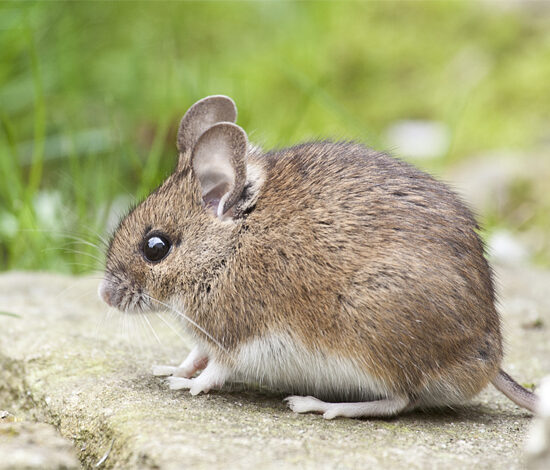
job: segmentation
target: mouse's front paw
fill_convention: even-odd
[[[207,394],[210,390],[210,387],[206,384],[196,379],[191,379],[179,377],[169,377],[167,380],[169,384],[169,388],[172,390],[177,390],[188,389],[192,395],[196,395],[202,392]]]
[[[170,390],[175,390],[190,389],[193,383],[193,379],[184,378],[180,377],[174,377],[172,376],[167,378],[167,384],[168,382]]]
[[[231,371],[224,366],[214,361],[210,361],[206,367],[200,375],[194,378],[174,377],[170,377],[167,379],[171,389],[173,390],[188,389],[192,395],[196,395],[200,393],[207,393],[212,389],[217,389],[223,386]]]
[[[174,366],[153,365],[152,370],[152,374],[155,376],[172,376],[176,371],[178,368]]]

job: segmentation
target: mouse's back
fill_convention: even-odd
[[[236,251],[218,285],[215,305],[202,304],[202,309],[223,309],[225,333],[236,349],[258,348],[257,337],[271,338],[261,347],[276,350],[293,347],[307,351],[322,351],[325,355],[348,358],[381,382],[380,387],[418,395],[418,402],[437,402],[444,394],[449,401],[459,401],[478,392],[497,372],[502,354],[499,318],[494,306],[494,297],[490,269],[483,255],[483,246],[476,232],[477,226],[470,212],[453,192],[430,176],[403,162],[353,143],[315,142],[248,158],[264,168],[266,176],[254,208],[244,217]],[[260,361],[258,353],[241,353]],[[296,366],[296,375],[304,374],[303,367]],[[213,319],[209,327],[217,330]]]

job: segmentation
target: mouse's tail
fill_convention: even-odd
[[[500,369],[496,377],[492,381],[492,385],[512,401],[519,406],[525,408],[535,414],[537,411],[539,403],[539,398],[533,393],[520,385],[511,377],[507,373]]]

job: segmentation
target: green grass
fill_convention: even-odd
[[[15,318],[21,318],[21,316],[20,315],[8,312],[4,312],[0,311],[0,316],[7,316]]]
[[[162,181],[175,165],[175,134],[180,117],[191,103],[209,94],[222,93],[232,96],[239,106],[239,121],[253,140],[267,147],[281,146],[316,137],[355,138],[383,150],[386,126],[404,117],[444,121],[452,132],[452,145],[445,158],[421,164],[435,173],[480,153],[502,148],[530,152],[548,138],[550,79],[550,16],[466,2],[286,2],[73,2],[0,2],[0,269],[42,269],[81,273],[100,267],[101,250],[96,247],[131,201],[141,198]],[[508,203],[513,207],[528,204],[534,216],[520,224],[500,208],[483,215],[489,230],[501,226],[527,231],[536,226],[546,233],[550,227],[549,195],[533,191],[528,182]],[[550,247],[547,237],[538,249],[537,260],[548,263],[550,258],[543,253]]]

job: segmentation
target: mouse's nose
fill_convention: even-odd
[[[100,283],[98,287],[98,295],[107,305],[112,306],[113,306],[111,302],[111,294],[109,288],[109,282],[104,279],[100,282]]]

